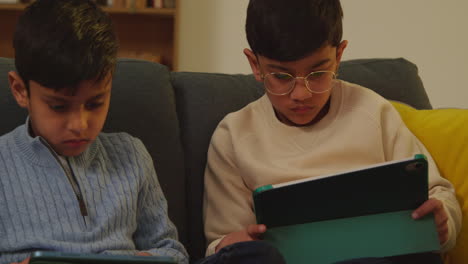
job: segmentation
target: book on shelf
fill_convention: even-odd
[[[175,0],[96,0],[97,3],[103,6],[119,8],[137,9],[152,8],[175,8]]]
[[[148,5],[149,7],[158,8],[175,8],[175,0],[150,0],[151,3]]]
[[[268,227],[263,239],[271,243],[279,249],[288,263],[309,263],[324,264],[357,258],[394,256],[439,250],[439,243],[433,214],[418,220],[413,220],[410,213],[428,199],[428,165],[424,155],[417,155],[413,158],[383,163],[364,168],[346,172],[273,185],[267,185],[256,189],[253,194],[254,206],[257,222]]]
[[[148,0],[97,0],[100,5],[104,6],[118,8],[138,9],[140,9],[148,7]]]
[[[151,2],[150,7],[155,8],[163,8],[163,0],[153,0],[151,1],[152,3]]]
[[[139,9],[146,8],[147,6],[147,0],[125,0],[125,2],[126,8],[135,9]]]

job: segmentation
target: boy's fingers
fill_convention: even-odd
[[[9,264],[28,264],[30,259],[30,257],[27,258],[20,262],[15,262]]]
[[[436,215],[435,220],[436,225],[438,228],[439,229],[447,226],[448,218],[447,214],[445,212]]]
[[[448,234],[448,227],[446,224],[445,226],[439,227],[437,227],[438,232],[444,234]]]
[[[247,233],[251,236],[258,236],[260,234],[265,232],[266,230],[266,226],[262,224],[260,225],[249,225],[247,228]]]
[[[439,241],[442,245],[444,243],[448,240],[448,233],[439,233],[438,237]]]
[[[422,217],[432,212],[433,212],[437,215],[438,212],[437,211],[443,210],[443,206],[442,202],[436,199],[430,199],[425,202],[418,208],[414,211],[413,210],[412,217],[415,219],[421,218]]]

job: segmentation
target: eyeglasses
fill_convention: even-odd
[[[296,79],[304,79],[307,89],[312,93],[316,93],[318,94],[328,92],[331,88],[331,83],[333,79],[336,79],[336,74],[332,71],[318,71],[309,73],[306,77],[295,77],[288,73],[280,72],[275,72],[262,75],[266,90],[270,93],[274,95],[285,95],[291,93],[295,86]]]

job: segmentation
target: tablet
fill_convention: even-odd
[[[428,164],[424,155],[418,154],[411,158],[376,164],[372,166],[335,174],[316,177],[279,184],[263,186],[255,190],[253,194],[254,207],[258,224],[264,224],[269,228],[296,224],[374,214],[397,211],[415,209],[428,199]]]
[[[156,264],[176,264],[177,262],[173,257],[167,256],[139,256],[117,255],[90,254],[84,253],[68,253],[53,251],[36,251],[31,254],[30,264],[56,264],[60,263],[62,264],[66,263],[79,264],[122,264],[126,263],[131,264],[147,264],[151,263]]]
[[[385,257],[435,251],[440,249],[436,227],[432,214],[418,220],[413,220],[410,213],[428,199],[428,164],[424,155],[417,155],[413,158],[377,164],[373,166],[340,173],[261,187],[253,193],[254,207],[258,223],[267,225],[267,231],[262,235],[262,239],[277,247],[288,263],[301,264],[328,264],[356,258]]]

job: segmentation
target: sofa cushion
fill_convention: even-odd
[[[430,109],[432,108],[422,82],[418,74],[418,69],[414,64],[403,58],[397,58],[395,59],[361,59],[345,61],[341,63],[338,73],[338,78],[370,88],[387,99],[404,102],[418,109]]]
[[[468,258],[468,219],[468,183],[467,179],[468,175],[468,109],[447,109],[425,110],[416,110],[404,104],[394,102],[393,104],[400,113],[406,125],[425,146],[431,154],[435,161],[439,169],[442,176],[447,179],[454,185],[456,192],[456,196],[462,208],[462,213],[463,219],[461,231],[458,237],[455,248],[449,251],[446,255],[446,259],[445,263],[465,263]]]
[[[5,58],[0,58],[0,111],[2,118],[0,129],[0,135],[6,134],[12,130],[20,125],[25,123],[27,115],[27,111],[19,107],[11,93],[9,86],[8,79],[8,72],[15,70],[14,60]]]
[[[170,73],[166,66],[159,64],[141,60],[129,59],[119,59],[114,75],[110,107],[108,117],[103,130],[109,132],[124,131],[142,140],[152,157],[158,177],[168,203],[169,216],[178,228],[180,241],[186,243],[187,216],[186,207],[187,198],[185,188],[185,173],[183,161],[183,152],[180,140],[180,134],[178,118],[176,112],[175,97],[170,80]]]
[[[172,82],[176,94],[177,108],[180,124],[182,140],[184,146],[186,173],[187,171],[187,194],[190,198],[188,208],[190,222],[189,229],[189,242],[186,246],[189,253],[194,260],[199,259],[204,256],[205,248],[202,217],[202,213],[204,174],[208,146],[213,132],[219,122],[226,114],[238,110],[258,98],[264,93],[260,83],[256,82],[252,75],[238,75],[182,72],[174,72]]]

